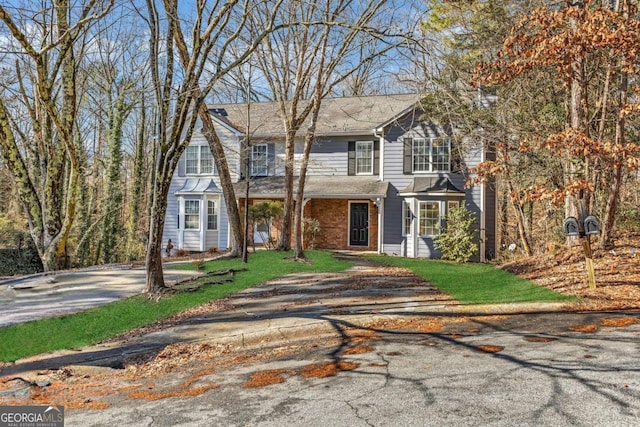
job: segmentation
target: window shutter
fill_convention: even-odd
[[[412,158],[413,138],[404,138],[403,141],[404,145],[403,160],[403,174],[412,174],[413,172]]]
[[[275,175],[275,144],[273,143],[268,143],[267,146],[267,175],[270,176]]]
[[[373,174],[377,176],[380,172],[380,141],[378,140],[374,140],[373,143],[374,150],[373,159]]]
[[[348,175],[356,175],[356,152],[355,148],[356,142],[354,141],[348,141]]]
[[[186,151],[184,151],[178,162],[177,169],[177,173],[179,177],[183,177],[186,176]]]

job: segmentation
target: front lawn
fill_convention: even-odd
[[[284,258],[291,254],[274,251],[259,251],[251,254],[245,270],[236,274],[233,282],[216,285],[206,286],[195,291],[166,296],[158,302],[149,301],[142,295],[131,297],[89,310],[61,317],[49,318],[13,325],[0,329],[0,361],[13,361],[26,356],[63,349],[70,349],[94,344],[144,325],[160,320],[195,306],[221,298],[258,284],[287,274],[299,272],[331,272],[342,271],[350,266],[348,262],[337,260],[329,252],[315,251],[305,251],[311,263],[293,262]],[[205,263],[205,271],[214,271],[243,268],[240,259],[213,261]],[[195,270],[195,264],[191,262],[170,267]]]
[[[532,302],[558,302],[575,300],[575,298],[557,293],[488,264],[471,263],[461,264],[435,260],[419,259],[372,255],[368,258],[374,261],[409,269],[417,275],[463,304],[482,304]]]

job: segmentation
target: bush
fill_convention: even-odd
[[[446,227],[439,236],[434,237],[434,241],[441,252],[443,260],[448,260],[460,263],[468,262],[472,257],[478,253],[477,232],[473,227],[476,222],[475,215],[463,206],[450,209],[446,218]]]

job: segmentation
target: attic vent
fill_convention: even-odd
[[[219,115],[224,117],[228,116],[228,114],[224,108],[212,108],[208,110],[213,114]]]

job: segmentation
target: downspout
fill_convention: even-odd
[[[200,212],[201,212],[200,219],[200,252],[204,252],[205,248],[205,241],[207,232],[206,228],[207,226],[208,206],[208,202],[206,197],[203,193],[203,197],[200,201],[201,205]]]
[[[486,262],[486,242],[485,244],[486,236],[486,191],[485,189],[486,183],[480,183],[480,198],[481,196],[480,205],[480,253],[479,262]],[[484,162],[486,159],[486,150],[483,142],[481,149],[482,149],[481,162]]]
[[[178,223],[178,249],[184,249],[184,219],[185,205],[183,196],[178,196],[178,216],[179,214]]]

